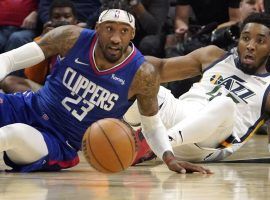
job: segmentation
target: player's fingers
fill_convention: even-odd
[[[176,164],[172,166],[171,165],[170,170],[174,171],[178,173],[185,174],[187,172],[185,168],[178,164]]]
[[[188,173],[197,172],[204,174],[213,174],[213,173],[210,169],[197,165],[196,165],[186,162],[187,163],[183,163],[183,167],[187,170]]]
[[[185,174],[186,172],[185,168],[178,164],[176,160],[173,160],[171,161],[167,163],[166,163],[169,169],[172,171],[179,173]]]

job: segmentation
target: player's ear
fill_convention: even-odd
[[[135,29],[133,29],[132,32],[132,38],[130,39],[134,39],[135,35]]]
[[[95,30],[98,30],[99,26],[99,23],[96,23],[95,28]]]

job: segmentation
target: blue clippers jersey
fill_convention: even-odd
[[[81,141],[83,135],[88,127],[94,122],[103,118],[121,118],[133,102],[128,100],[128,91],[134,76],[138,69],[144,61],[142,54],[132,45],[133,49],[131,53],[123,62],[109,70],[99,71],[95,64],[94,57],[94,51],[96,44],[96,40],[95,31],[84,29],[75,45],[69,52],[64,59],[58,59],[54,67],[54,71],[48,78],[44,86],[37,94],[37,100],[40,108],[52,123],[65,136],[57,135],[61,140],[68,141],[75,149],[80,149]]]

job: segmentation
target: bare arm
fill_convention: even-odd
[[[235,24],[236,24],[241,21],[241,17],[239,8],[229,8],[229,21],[223,23],[218,25],[217,29],[218,29],[231,26]]]
[[[73,47],[73,46],[77,40],[82,30],[80,27],[72,25],[69,25],[65,26],[61,26],[54,29],[50,31],[41,38],[37,43],[42,50],[45,56],[45,58],[48,58],[54,55],[56,55],[60,54],[61,56],[65,56],[69,49]]]
[[[211,46],[204,47],[196,50],[184,56],[174,57],[166,59],[161,59],[153,57],[148,56],[147,58],[146,56],[147,61],[151,63],[156,67],[158,68],[160,77],[160,81],[161,83],[184,79],[193,77],[198,75],[201,74],[203,69],[204,69],[210,64],[225,54],[225,51],[215,46],[211,45]]]
[[[169,142],[165,127],[161,121],[158,114],[158,108],[157,95],[159,88],[159,72],[156,67],[149,63],[145,62],[140,68],[136,74],[131,86],[129,93],[129,97],[136,96],[140,113],[142,116],[142,127],[143,133],[149,145],[152,149],[166,164],[170,170],[180,173],[192,172],[211,173],[211,171],[202,167],[191,164],[192,163],[177,161],[174,157],[171,146]]]
[[[240,9],[238,8],[229,8],[229,16],[230,20],[229,18],[230,21],[239,22],[240,20]]]
[[[184,35],[188,30],[188,28],[190,12],[191,7],[188,5],[178,5],[177,7],[176,5],[175,16],[175,23],[174,21],[175,29],[175,33],[178,38],[179,36],[179,39],[183,39]]]
[[[74,45],[78,38],[82,29],[77,26],[68,25],[70,26],[63,26],[56,28],[44,35],[40,41],[36,42],[31,42],[24,45],[20,47],[4,53],[0,55],[0,66],[2,67],[0,73],[0,81],[7,75],[12,72],[31,66],[35,65],[54,55],[58,55],[65,56],[69,49]]]
[[[178,5],[177,7],[176,5],[175,16],[175,27],[177,28],[180,24],[184,23],[184,24],[188,25],[188,21],[190,14],[190,6],[188,5]],[[179,25],[177,24],[180,23]]]
[[[155,115],[158,111],[157,95],[159,88],[159,78],[158,71],[150,64],[146,62],[145,62],[137,72],[131,87],[130,92],[130,96],[132,96],[136,95],[137,100],[138,102],[139,110],[142,115],[149,116]]]

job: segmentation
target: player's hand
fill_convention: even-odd
[[[196,165],[189,162],[183,161],[177,161],[172,152],[168,151],[166,151],[163,156],[163,160],[171,171],[176,171],[174,172],[185,174],[185,173],[189,173],[198,172],[204,174],[212,174],[212,172],[208,169],[201,166]]]
[[[262,0],[257,0],[256,3],[256,10],[259,12],[265,12],[264,1]]]
[[[37,25],[37,17],[38,15],[36,11],[32,11],[23,21],[21,27],[27,29],[35,29]]]

